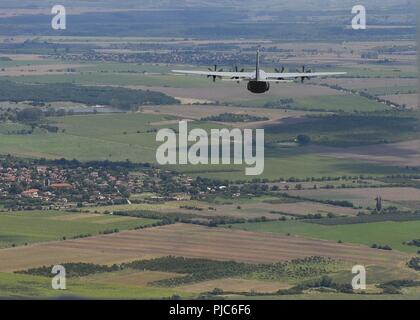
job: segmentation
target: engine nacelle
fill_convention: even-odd
[[[249,91],[253,93],[260,94],[267,92],[270,88],[270,84],[268,82],[260,81],[249,81],[247,87]]]

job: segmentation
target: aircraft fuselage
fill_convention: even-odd
[[[259,68],[259,56],[257,52],[257,61],[255,77],[254,79],[249,81],[247,87],[247,88],[250,92],[258,94],[262,94],[270,90],[270,83],[266,81],[267,77],[265,72]]]

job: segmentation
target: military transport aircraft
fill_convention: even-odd
[[[239,71],[237,66],[235,72],[224,72],[223,69],[217,70],[217,65],[214,66],[214,70],[209,68],[209,71],[199,71],[177,70],[172,70],[173,73],[178,74],[197,75],[206,76],[213,79],[214,83],[218,79],[222,79],[226,81],[234,81],[239,82],[244,81],[248,81],[247,89],[252,93],[261,94],[269,91],[271,82],[280,83],[287,83],[294,82],[294,79],[300,79],[302,83],[306,80],[315,77],[333,76],[346,74],[346,72],[311,72],[311,70],[306,71],[304,65],[301,71],[297,71],[294,73],[285,73],[284,67],[280,70],[276,69],[274,73],[268,73],[260,69],[259,52],[257,50],[256,65],[256,70],[252,72],[247,72],[243,69]]]

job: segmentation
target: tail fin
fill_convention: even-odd
[[[259,81],[260,77],[260,68],[259,53],[259,49],[257,50],[256,61],[256,81]]]

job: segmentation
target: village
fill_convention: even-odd
[[[148,167],[142,167],[134,168],[138,165],[123,163],[119,164],[111,163],[93,163],[85,164],[63,160],[49,162],[44,160],[36,161],[28,161],[10,157],[0,160],[0,202],[3,210],[50,210],[67,209],[105,205],[131,204],[130,195],[150,192],[156,195],[148,199],[152,201],[183,200],[187,199],[192,179],[185,176],[178,176],[169,171],[162,171],[158,168]]]

